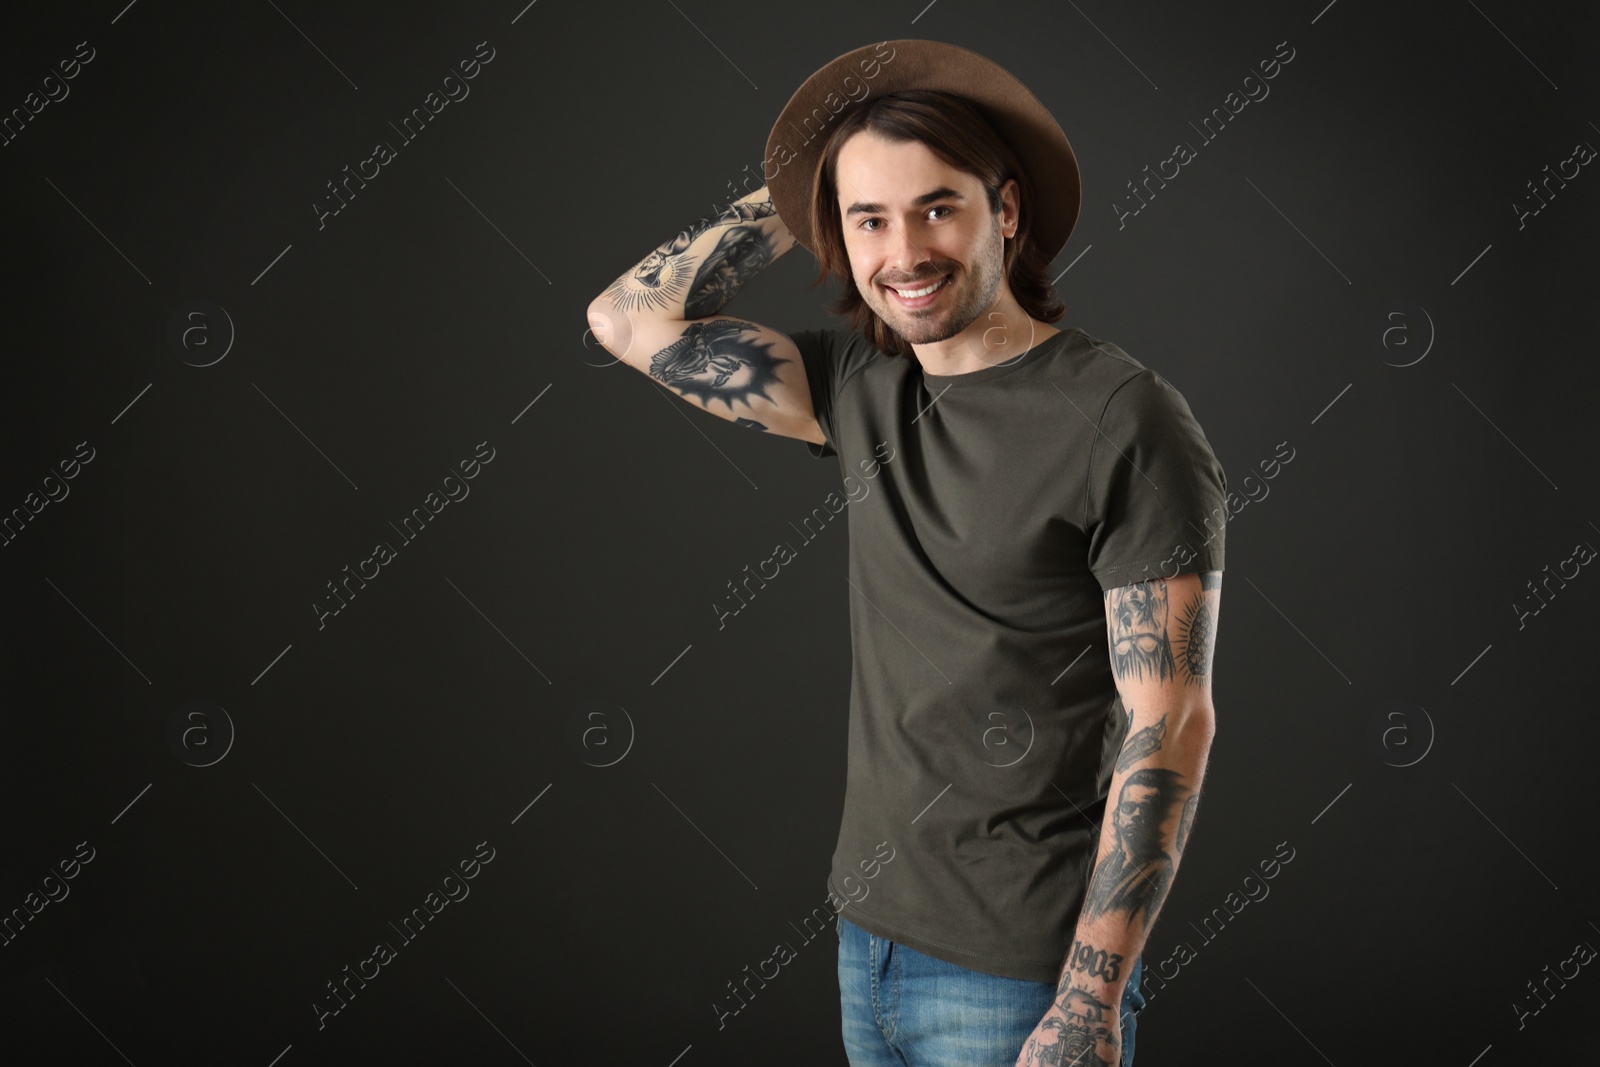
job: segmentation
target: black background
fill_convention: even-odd
[[[1592,12],[1579,3],[1175,3],[565,4],[112,3],[8,12],[0,109],[9,114],[86,40],[96,56],[0,153],[7,249],[3,514],[12,514],[86,441],[95,457],[0,549],[6,720],[0,914],[12,914],[83,841],[95,858],[0,949],[5,1059],[81,1063],[844,1063],[832,938],[811,944],[721,1029],[713,1006],[822,900],[843,794],[849,655],[845,532],[827,532],[721,632],[711,605],[840,482],[838,466],[693,410],[586,338],[585,304],[649,249],[728,201],[792,89],[829,58],[872,41],[922,36],[964,45],[1012,69],[1062,122],[1084,168],[1083,215],[1057,266],[1070,324],[1117,343],[1184,392],[1235,488],[1285,441],[1295,457],[1230,524],[1215,689],[1219,728],[1194,839],[1144,959],[1153,970],[1185,940],[1195,951],[1139,1020],[1139,1064],[1575,1063],[1600,982],[1586,967],[1537,1014],[1526,984],[1600,936],[1593,845],[1597,578],[1585,567],[1535,616],[1528,584],[1600,537],[1594,458],[1597,177],[1588,165],[1519,229],[1528,182],[1600,138]],[[469,887],[321,1030],[312,1005],[483,841],[495,854]],[[319,627],[313,604],[485,440],[495,458],[346,608]],[[829,325],[809,254],[797,249],[737,297],[736,314],[788,330]],[[174,317],[196,300],[223,307],[237,335],[221,361],[196,368],[167,339]],[[495,57],[411,144],[391,129],[485,40]],[[1194,927],[1285,841],[1296,857],[1212,942]],[[1194,128],[1286,40],[1295,57],[1210,144]],[[313,205],[380,140],[398,157],[320,229]],[[1113,205],[1183,139],[1198,156],[1125,226]],[[186,749],[168,731],[193,699],[216,706]]]

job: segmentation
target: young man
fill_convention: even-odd
[[[878,484],[851,507],[849,576],[853,657],[846,800],[828,891],[836,902],[843,1034],[851,1065],[1131,1065],[1141,954],[1191,829],[1215,722],[1210,687],[1223,561],[1224,474],[1183,397],[1115,345],[1050,323],[1063,315],[1047,273],[1077,219],[1080,175],[1065,136],[1043,106],[1003,69],[968,50],[927,41],[889,41],[838,57],[797,90],[769,138],[764,186],[652,252],[590,305],[590,323],[606,348],[703,409],[756,430],[799,439]],[[750,277],[799,242],[846,288],[831,310],[849,316],[852,329],[784,333],[719,312]]]

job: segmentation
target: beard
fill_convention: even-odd
[[[952,291],[943,295],[936,306],[926,309],[905,309],[895,296],[884,291],[876,281],[858,288],[867,304],[885,325],[910,344],[930,344],[945,340],[962,332],[995,304],[1002,278],[1004,246],[996,222],[989,239],[973,262],[973,272],[962,271],[956,264],[935,264],[936,277],[948,278],[944,285]],[[913,282],[903,288],[923,288],[932,278],[922,282]]]

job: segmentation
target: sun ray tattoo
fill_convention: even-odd
[[[1106,592],[1111,622],[1110,651],[1114,672],[1118,678],[1147,677],[1163,680],[1174,676],[1175,666],[1167,635],[1168,599],[1165,581],[1158,579],[1114,588]]]
[[[1215,613],[1203,590],[1187,604],[1179,624],[1178,642],[1180,650],[1176,658],[1185,682],[1202,685],[1210,674],[1216,632]]]
[[[771,343],[759,340],[761,327],[733,318],[688,323],[679,340],[654,355],[648,374],[686,396],[695,396],[708,410],[712,400],[721,400],[731,412],[736,401],[749,405],[750,398],[756,396],[771,400],[765,389],[780,382],[775,369],[787,360],[770,355]],[[766,429],[752,420],[741,420],[742,424]]]
[[[683,255],[699,236],[717,225],[737,225],[776,215],[776,208],[768,201],[751,203],[736,203],[714,219],[704,219],[653,250],[631,270],[615,280],[605,293],[606,298],[620,310],[627,312],[639,306],[649,310],[669,310],[678,304],[689,285],[693,266]],[[686,314],[685,317],[702,317]]]
[[[617,279],[605,290],[605,297],[621,311],[628,312],[640,307],[650,310],[665,310],[679,302],[687,286],[693,267],[679,256],[669,255],[665,250],[667,245],[653,251],[630,271]]]

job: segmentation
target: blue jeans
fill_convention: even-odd
[[[1027,1040],[1056,999],[1056,985],[981,973],[919,952],[911,948],[874,935],[839,915],[837,921],[843,1036],[850,1067],[1013,1067]],[[1121,1002],[1122,1067],[1132,1067],[1136,1016],[1147,1002],[1140,988],[1141,960],[1134,961]],[[1089,1056],[1081,1057],[1083,1067],[1100,1063]]]

